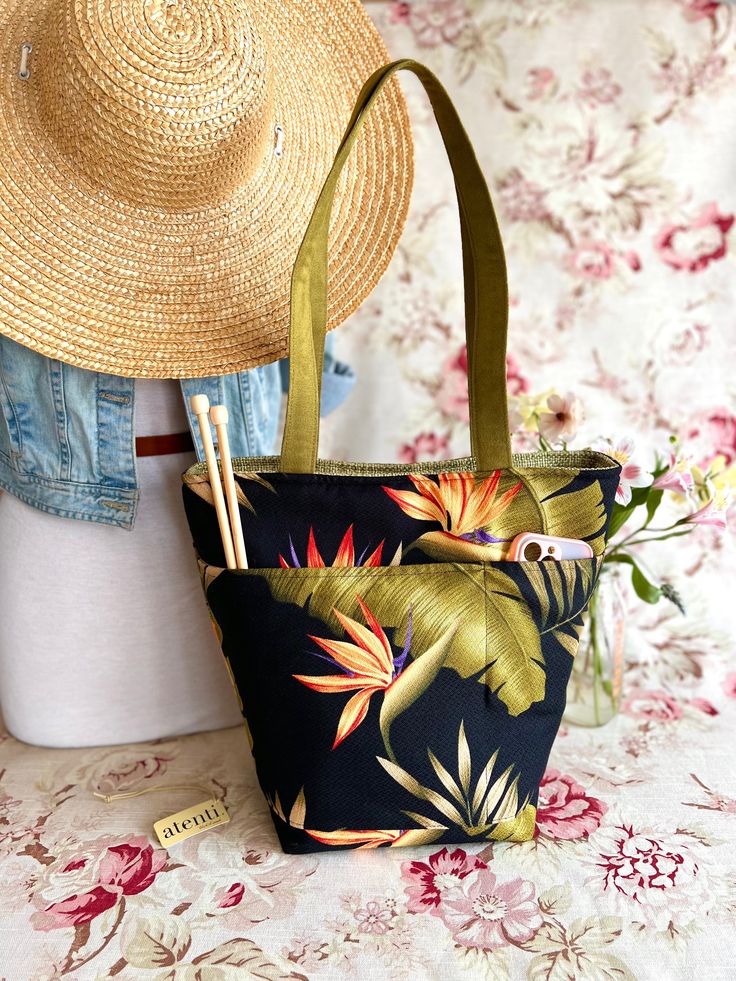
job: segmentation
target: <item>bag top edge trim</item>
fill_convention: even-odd
[[[289,476],[308,478],[315,476],[375,477],[396,476],[414,473],[433,474],[452,472],[472,472],[480,476],[482,471],[477,471],[475,461],[471,456],[444,461],[422,461],[414,464],[396,463],[358,463],[327,460],[318,460],[315,474],[298,474]],[[512,458],[513,466],[521,470],[542,468],[564,470],[588,469],[606,471],[620,468],[620,463],[601,452],[590,450],[569,451],[525,453],[515,453]],[[235,473],[282,473],[280,456],[264,456],[260,457],[232,457],[232,466]],[[207,464],[203,461],[191,465],[181,477],[186,484],[188,476],[200,476],[207,473]]]

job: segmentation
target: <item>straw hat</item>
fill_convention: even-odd
[[[357,0],[0,0],[0,333],[43,354],[82,367],[126,376],[191,377],[239,371],[287,354],[290,274],[298,246],[363,81],[389,58],[380,37]],[[406,218],[413,173],[412,149],[405,103],[394,83],[380,108],[367,123],[343,181],[333,221],[329,328],[335,327],[354,311],[384,273]]]

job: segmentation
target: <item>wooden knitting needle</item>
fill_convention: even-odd
[[[216,430],[220,460],[224,479],[226,495],[237,562],[237,568],[247,569],[248,565],[237,494],[237,489],[233,471],[227,430],[228,416],[228,410],[223,404],[210,407],[209,417]]]
[[[198,394],[191,397],[190,404],[193,413],[198,420],[217,517],[228,569],[236,569],[236,560],[218,466],[208,416],[209,400],[206,394]]]

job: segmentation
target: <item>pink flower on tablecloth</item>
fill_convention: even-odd
[[[501,883],[491,870],[485,867],[457,880],[442,896],[438,914],[451,931],[455,942],[465,947],[491,950],[528,941],[542,925],[542,918],[535,896],[534,883],[518,878]]]
[[[683,709],[674,697],[661,690],[646,690],[634,689],[623,702],[621,708],[622,712],[632,717],[654,721],[669,722],[679,720],[683,715]]]
[[[612,103],[621,93],[621,86],[613,80],[611,73],[608,69],[600,68],[596,69],[588,69],[583,73],[582,80],[578,93],[585,102],[593,109],[600,104]]]
[[[700,439],[707,448],[701,466],[707,470],[707,463],[714,455],[720,455],[724,457],[727,465],[736,462],[736,415],[724,407],[718,407],[698,416],[688,432],[689,439]]]
[[[449,853],[446,847],[433,854],[425,861],[406,861],[402,863],[401,880],[407,884],[405,891],[408,897],[407,907],[412,913],[432,912],[437,913],[443,893],[458,880],[463,879],[476,869],[487,868],[485,863],[459,848]]]
[[[433,432],[424,432],[416,436],[412,442],[403,444],[398,454],[400,462],[412,464],[421,460],[436,459],[446,459],[450,451],[449,434],[439,435]]]
[[[721,214],[715,202],[710,202],[704,206],[696,217],[687,224],[668,225],[655,237],[655,247],[663,261],[673,268],[694,272],[702,271],[713,261],[723,258],[726,254],[728,245],[726,236],[734,222],[734,214]]]
[[[382,907],[375,901],[367,902],[367,907],[355,910],[355,918],[358,923],[358,932],[382,935],[388,932],[393,914],[389,909]]]
[[[609,279],[614,273],[614,252],[608,245],[602,242],[582,242],[566,258],[566,266],[573,274],[585,279]]]
[[[603,816],[608,810],[607,804],[597,798],[587,795],[584,788],[576,783],[572,777],[562,774],[557,769],[547,769],[540,785],[536,819],[537,828],[536,833],[552,839],[569,840],[585,838],[599,827]]]
[[[688,704],[707,715],[716,716],[719,714],[719,710],[709,701],[703,698],[694,698],[689,701]]]
[[[722,688],[727,697],[736,698],[736,672],[727,674],[722,683]]]
[[[239,905],[243,898],[245,891],[245,887],[243,883],[239,882],[234,882],[229,886],[220,888],[214,893],[213,900],[218,909],[227,909]]]
[[[134,756],[128,748],[112,750],[101,762],[92,776],[92,783],[97,791],[109,794],[127,790],[145,780],[164,775],[173,756],[169,754],[158,754],[153,752],[148,755]]]
[[[88,892],[74,895],[32,915],[31,921],[35,929],[42,931],[49,931],[53,929],[70,927],[89,922],[111,908],[118,902],[119,896],[99,885]]]
[[[597,834],[594,844],[599,853],[596,865],[601,871],[604,892],[612,891],[623,905],[664,929],[668,923],[696,919],[703,913],[708,901],[699,867],[692,856],[687,843],[679,838],[667,840],[667,836],[635,830],[633,826],[618,826]]]
[[[556,75],[553,69],[544,66],[530,68],[527,72],[526,78],[527,82],[527,88],[526,92],[527,96],[530,100],[535,100],[540,99],[552,93],[556,88]]]
[[[94,843],[84,851],[80,848],[77,855],[65,856],[57,860],[45,871],[46,881],[42,882],[36,901],[61,893],[60,897],[33,914],[31,919],[36,929],[46,931],[88,922],[115,905],[121,896],[137,895],[148,888],[165,865],[168,857],[165,849],[154,849],[143,836],[137,836],[124,843],[105,845],[98,852]]]
[[[465,4],[456,0],[421,0],[410,5],[408,22],[419,47],[435,47],[443,43],[452,44],[460,35],[466,25],[468,16]]]
[[[145,837],[136,837],[125,843],[109,848],[100,863],[99,874],[101,883],[109,887],[113,887],[124,895],[136,895],[148,888],[167,861],[167,852],[163,849],[153,849]]]

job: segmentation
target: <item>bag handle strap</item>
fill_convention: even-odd
[[[367,116],[389,79],[400,70],[412,71],[424,85],[434,111],[453,172],[460,213],[464,273],[471,451],[480,472],[511,466],[511,456],[506,387],[506,344],[508,300],[505,257],[489,190],[471,144],[446,90],[426,66],[405,58],[378,69],[364,84],[332,167],[319,196],[296,259],[291,284],[290,359],[288,402],[280,465],[281,472],[314,473],[317,462],[322,369],[327,319],[328,243],[330,220],[338,179]]]

